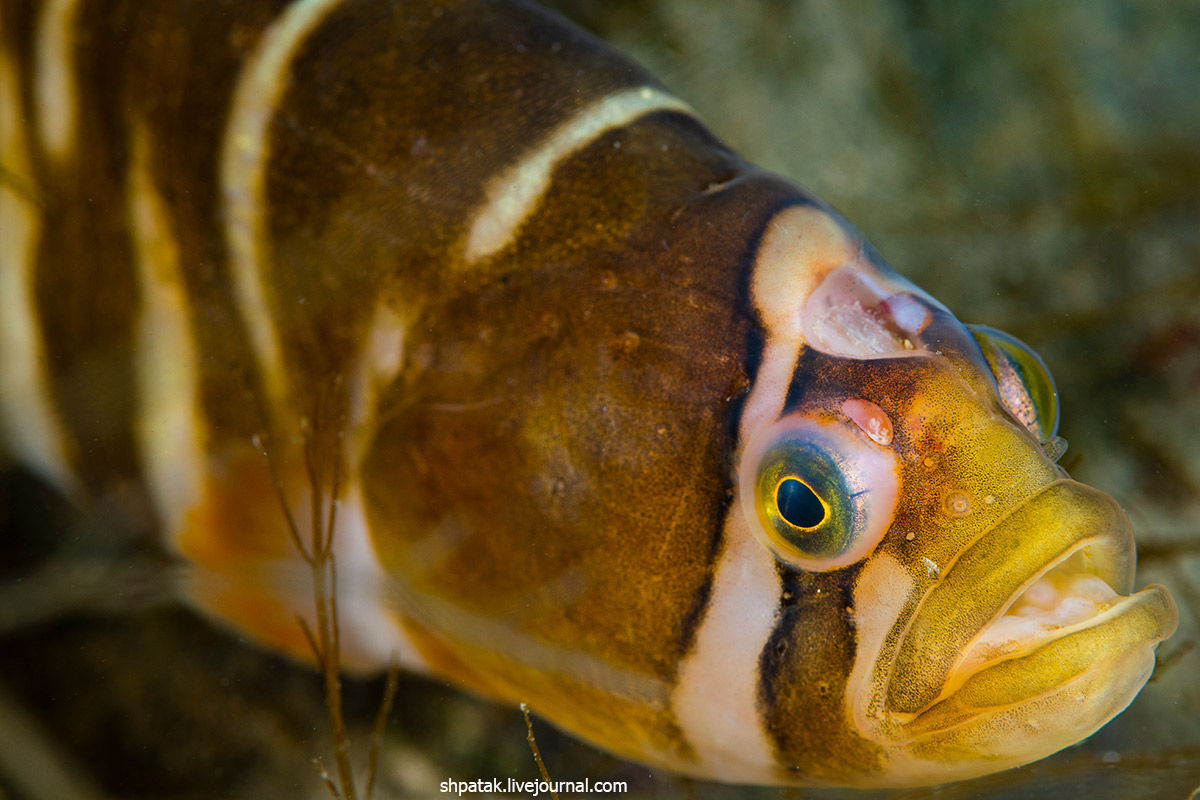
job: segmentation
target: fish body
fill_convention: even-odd
[[[970,777],[1038,759],[1091,734],[1130,703],[1153,669],[1155,645],[1175,629],[1176,609],[1162,586],[1131,594],[1135,554],[1128,520],[1110,497],[1070,479],[1060,466],[1054,386],[1037,356],[1006,334],[967,326],[885,263],[839,214],[794,183],[746,164],[641,68],[551,13],[524,2],[391,3],[374,0],[149,4],[98,0],[52,0],[5,5],[0,46],[0,413],[6,446],[23,464],[83,503],[117,482],[142,487],[169,549],[188,565],[187,601],[283,653],[312,656],[297,615],[309,616],[313,598],[295,579],[309,529],[333,532],[343,661],[352,669],[380,669],[391,659],[502,701],[524,703],[569,731],[627,757],[718,781],[902,787]]]

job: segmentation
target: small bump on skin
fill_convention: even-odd
[[[854,422],[872,441],[882,446],[890,446],[893,436],[893,427],[889,416],[877,405],[869,401],[859,398],[850,398],[842,403],[842,412]]]
[[[947,494],[944,500],[943,506],[947,514],[953,517],[961,517],[967,515],[971,509],[971,504],[967,495],[961,492],[954,491]]]
[[[627,354],[633,354],[638,348],[640,344],[640,338],[638,334],[632,331],[625,331],[618,339],[617,344],[622,351]]]

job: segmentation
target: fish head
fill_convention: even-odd
[[[963,326],[945,307],[895,273],[844,226],[830,235],[827,216],[820,218],[831,241],[849,243],[843,258],[831,258],[797,313],[788,318],[801,344],[772,414],[750,408],[739,465],[738,498],[749,530],[776,558],[787,589],[774,642],[765,650],[759,697],[780,761],[804,773],[808,750],[825,749],[823,778],[837,784],[904,786],[969,778],[1037,760],[1092,734],[1128,706],[1152,673],[1155,645],[1173,632],[1178,617],[1171,595],[1159,585],[1132,594],[1136,554],[1129,520],[1112,497],[1071,479],[1057,461],[1066,445],[1057,435],[1057,396],[1050,375],[1032,349],[995,329]],[[811,707],[823,701],[845,732],[811,735]],[[818,679],[805,659],[842,673],[817,696],[806,687]],[[850,642],[838,651],[812,646],[813,635]]]

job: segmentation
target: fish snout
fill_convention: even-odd
[[[958,554],[920,601],[897,647],[883,705],[884,713],[902,726],[907,737],[945,741],[957,748],[1003,740],[1016,764],[1039,758],[1089,735],[1127,707],[1153,670],[1155,645],[1174,633],[1178,614],[1170,593],[1158,584],[1131,595],[1135,563],[1132,531],[1127,517],[1110,496],[1065,477],[1049,484],[1014,509]]]

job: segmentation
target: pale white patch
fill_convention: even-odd
[[[225,209],[225,235],[238,305],[265,382],[269,398],[278,407],[285,399],[286,387],[279,335],[275,328],[264,285],[263,260],[268,257],[266,244],[264,180],[269,154],[267,148],[269,124],[286,86],[291,62],[306,39],[343,0],[295,0],[267,30],[240,74],[223,140],[220,161],[220,178]]]
[[[698,759],[692,771],[730,782],[771,783],[779,779],[773,748],[763,727],[758,705],[759,657],[775,625],[782,589],[774,557],[758,543],[749,530],[739,503],[734,501],[726,517],[724,545],[706,612],[692,649],[681,665],[679,679],[672,701],[676,717]]]
[[[829,273],[838,268],[861,260],[861,247],[857,238],[845,224],[822,208],[807,205],[790,207],[777,214],[769,223],[756,259],[752,283],[753,300],[768,334],[768,348],[774,343],[785,344],[797,354],[804,341],[804,310],[811,295]],[[794,360],[787,364],[788,374],[795,365]]]
[[[758,704],[759,658],[774,628],[783,589],[773,554],[754,537],[741,504],[748,501],[735,486],[736,495],[724,524],[724,543],[705,616],[697,632],[695,644],[681,665],[679,682],[673,700],[677,720],[697,756],[696,771],[729,781],[776,782],[779,776],[773,746],[763,726]],[[803,341],[800,309],[825,272],[854,257],[856,248],[837,221],[813,207],[794,207],[783,210],[770,223],[755,260],[751,296],[765,328],[764,354],[739,423],[739,457],[756,433],[776,422],[783,408],[788,387]]]
[[[35,313],[35,258],[42,231],[33,198],[22,196],[21,191],[33,191],[27,138],[23,127],[18,74],[9,53],[0,49],[0,162],[13,178],[0,183],[0,421],[6,445],[29,468],[67,494],[77,493],[79,487],[68,457],[67,434],[53,404],[40,325]]]
[[[488,183],[485,202],[472,221],[467,238],[464,255],[467,264],[498,253],[511,241],[549,187],[551,175],[558,164],[608,131],[626,125],[647,114],[660,111],[673,111],[690,114],[694,113],[688,105],[661,90],[643,86],[614,93],[581,110],[558,127],[532,151],[524,155],[518,163],[496,176]]]
[[[357,357],[348,389],[350,406],[348,429],[352,433],[347,442],[347,458],[352,471],[356,471],[373,429],[372,424],[380,395],[395,379],[403,365],[404,347],[407,325],[402,316],[384,300],[378,303],[362,348]]]
[[[883,693],[889,670],[880,660],[888,635],[894,628],[900,613],[914,590],[913,577],[895,558],[886,554],[876,554],[866,564],[856,580],[853,596],[853,613],[856,637],[856,649],[854,665],[846,685],[845,701],[849,717],[854,720],[859,733],[882,744],[891,744],[878,728],[877,713],[883,702]]]
[[[387,575],[371,541],[360,485],[355,483],[349,486],[338,503],[334,544],[338,576],[338,613],[343,663],[350,669],[368,670],[386,667],[393,654],[402,668],[427,673],[428,667],[411,638],[405,631],[389,599]],[[311,594],[298,597],[298,612],[309,616],[312,603]]]
[[[171,231],[169,212],[154,182],[150,159],[150,135],[141,120],[131,120],[131,160],[127,181],[128,210],[133,236],[135,261],[142,303],[137,323],[135,364],[139,406],[135,428],[139,451],[147,473],[149,487],[168,536],[178,535],[187,513],[202,501],[206,434],[200,403],[196,346],[191,333],[191,315],[177,244]]]
[[[74,39],[75,23],[81,0],[47,0],[37,21],[35,52],[36,73],[34,87],[38,113],[37,122],[42,148],[52,160],[61,163],[71,158],[77,135],[77,122],[79,99],[79,89],[75,74]]]
[[[814,291],[807,304],[804,314],[804,332],[809,345],[828,354],[853,358],[891,357],[930,349],[922,334],[932,320],[931,308],[941,308],[939,304],[914,285],[896,276],[887,276],[866,262],[856,262],[830,272]]]

